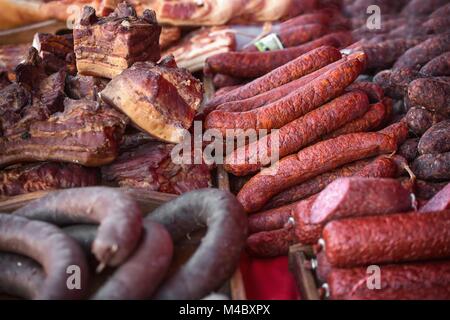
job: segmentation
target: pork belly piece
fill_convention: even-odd
[[[174,146],[173,144],[167,144],[159,142],[151,142],[125,152],[120,155],[112,164],[102,167],[102,176],[104,180],[115,183],[123,187],[142,188],[154,191],[176,194],[181,194],[196,189],[211,187],[211,175],[209,166],[205,164],[197,164],[181,165],[173,163],[171,157],[171,152]]]
[[[83,187],[96,185],[100,183],[100,176],[97,168],[87,168],[76,164],[51,162],[37,163],[13,166],[0,171],[0,198],[3,196],[13,196],[38,191],[43,191],[68,188]]]
[[[49,76],[45,73],[43,63],[35,48],[30,48],[26,59],[15,68],[16,80],[17,81],[0,90],[0,124],[2,135],[7,136],[22,133],[26,131],[32,122],[46,120],[51,114],[64,110],[65,86],[66,71],[63,69]]]
[[[160,53],[159,40],[161,29],[157,22],[155,12],[150,10],[145,10],[142,16],[138,17],[133,7],[124,2],[118,5],[114,12],[104,18],[98,17],[93,7],[84,7],[80,20],[75,26],[73,34],[77,68],[79,73],[83,75],[90,75],[112,79],[137,61],[150,61],[157,62],[160,58]]]
[[[169,47],[176,42],[181,38],[181,29],[180,27],[172,26],[163,26],[162,29],[159,42],[161,50],[168,48]]]
[[[49,74],[60,71],[61,69],[65,69],[70,74],[75,74],[76,72],[75,57],[73,41],[73,34],[57,35],[46,33],[36,33],[33,39],[33,47],[36,48],[43,61],[45,71]]]
[[[235,33],[227,27],[205,27],[192,32],[183,38],[181,42],[165,51],[163,56],[172,54],[175,58],[179,67],[185,68],[192,72],[203,70],[206,59],[216,54],[234,51],[236,48],[236,42]]]
[[[71,162],[87,166],[100,166],[111,162],[117,157],[118,146],[127,123],[126,117],[112,108],[91,100],[77,100],[65,99],[64,104],[65,108],[63,112],[57,112],[44,121],[33,121],[25,132],[5,136],[0,138],[0,167],[23,162],[44,161],[50,160],[54,161]]]
[[[101,98],[107,103],[121,110],[132,120],[135,125],[158,139],[173,143],[181,142],[187,129],[191,127],[195,114],[201,103],[203,95],[201,82],[192,76],[187,70],[177,68],[173,57],[168,57],[157,65],[150,62],[138,62],[111,81],[100,94]]]
[[[78,76],[68,76],[66,80],[66,92],[69,98],[76,99],[84,99],[97,100],[98,93],[103,90],[109,81],[108,79],[90,76],[76,75]]]
[[[19,44],[15,45],[4,45],[0,46],[0,72],[7,72],[10,80],[14,80],[14,70],[17,65],[26,57],[29,48],[29,44]]]

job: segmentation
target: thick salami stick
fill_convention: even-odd
[[[443,258],[450,258],[450,210],[425,214],[421,213],[408,213],[383,216],[364,217],[332,221],[326,225],[323,231],[327,258],[331,265],[335,267],[349,267],[382,263],[402,262]]]
[[[328,32],[328,28],[324,25],[316,23],[312,24],[309,24],[297,26],[293,26],[288,28],[282,28],[277,32],[275,33],[283,45],[284,48],[288,48],[298,46],[323,36]],[[258,48],[254,45],[251,45],[242,50],[244,52],[259,52]]]
[[[45,274],[40,265],[31,259],[24,256],[2,252],[0,255],[0,293],[11,295],[17,297],[28,299],[35,299],[38,297],[40,289],[45,281]]]
[[[86,223],[100,223],[97,236],[92,246],[92,251],[100,263],[100,271],[105,265],[116,266],[122,263],[134,250],[139,240],[142,229],[142,213],[137,203],[130,197],[116,189],[103,187],[89,187],[85,188],[77,188],[54,192],[15,211],[14,214],[26,217],[35,220],[41,220],[62,226],[71,224]]]
[[[292,215],[293,211],[297,205],[296,203],[293,203],[255,214],[249,216],[248,221],[249,234],[257,233],[264,231],[270,231],[280,229],[282,229]]]
[[[285,97],[270,104],[260,108],[246,112],[239,113],[216,111],[210,113],[206,119],[205,124],[205,128],[228,129],[267,129],[280,128],[284,125],[302,116],[341,94],[344,89],[357,78],[363,67],[363,63],[357,58],[350,58],[340,66],[327,72]],[[358,56],[362,58],[365,56]]]
[[[440,211],[450,209],[450,183],[440,191],[428,202],[427,201],[426,205],[419,210],[421,212],[429,212]]]
[[[218,106],[215,110],[230,112],[243,112],[248,111],[267,105],[280,99],[288,95],[294,91],[306,85],[324,73],[342,64],[346,60],[339,60],[311,73],[269,91],[264,92],[255,96],[241,100],[236,101],[226,102]],[[205,114],[213,110],[207,109]]]
[[[295,223],[295,233],[300,243],[307,244],[312,244],[317,243],[321,235],[324,224],[322,223],[314,223],[311,221],[312,215],[312,207],[319,194],[310,197],[297,203],[297,207],[295,208],[293,216]],[[353,175],[357,177],[394,178],[404,169],[401,167],[403,162],[399,158],[401,157],[393,158],[385,156],[380,156],[365,166]]]
[[[450,261],[444,261],[442,262],[415,263],[388,265],[380,266],[381,276],[379,289],[369,289],[368,283],[372,284],[370,277],[374,274],[365,267],[361,267],[346,269],[331,269],[327,278],[329,289],[330,299],[337,300],[403,300],[410,299],[414,300],[433,299],[450,299]]]
[[[326,187],[318,196],[311,208],[310,222],[314,224],[324,224],[330,221],[350,217],[377,215],[408,211],[412,209],[412,200],[410,192],[403,187],[400,181],[393,179],[350,177],[346,178],[339,178]]]
[[[332,267],[327,260],[326,255],[324,251],[321,251],[316,254],[316,261],[315,272],[316,276],[320,283],[326,283],[329,275],[333,269]]]
[[[12,215],[0,214],[0,251],[22,254],[35,260],[43,267],[46,277],[39,291],[33,298],[40,299],[81,299],[85,297],[88,291],[88,282],[89,272],[84,254],[77,243],[55,226],[39,221],[32,221],[22,217]],[[66,272],[73,266],[77,266],[79,270],[81,289],[70,290],[68,286],[68,277],[71,275]]]
[[[290,187],[305,181],[318,175],[331,170],[348,163],[380,154],[394,152],[397,147],[395,139],[387,135],[378,133],[358,133],[340,136],[336,138],[320,142],[314,145],[301,150],[298,154],[285,157],[275,164],[271,168],[256,175],[242,188],[238,195],[238,199],[244,207],[247,212],[254,212],[262,208],[273,196]]]
[[[205,73],[221,73],[243,78],[257,78],[310,51],[321,46],[331,46],[337,48],[341,48],[351,44],[352,40],[350,32],[338,32],[326,35],[320,38],[302,45],[286,49],[266,52],[231,52],[218,54],[211,57],[206,60]]]
[[[302,183],[294,186],[276,195],[269,201],[265,207],[267,209],[277,208],[308,197],[321,191],[330,183],[339,177],[345,177],[352,176],[368,164],[373,160],[367,159],[359,160],[317,176]],[[254,216],[250,216],[251,219]]]
[[[146,218],[160,223],[166,227],[175,243],[191,233],[207,227],[207,232],[200,245],[192,257],[162,284],[153,298],[158,299],[198,299],[203,297],[219,287],[233,274],[238,263],[247,235],[247,219],[242,207],[234,196],[230,193],[215,189],[204,189],[186,193],[175,199],[159,207]]]
[[[294,229],[292,226],[281,229],[270,231],[265,231],[253,234],[249,236],[246,243],[247,247],[246,248],[247,252],[253,256],[258,257],[262,257],[267,258],[280,256],[287,255],[290,246],[298,242],[295,236]]]
[[[339,127],[363,115],[369,109],[369,101],[366,94],[359,91],[355,91],[343,95],[297,119],[283,126],[276,134],[278,138],[278,151],[280,158],[295,152],[317,140],[322,136]],[[272,141],[276,135],[271,133],[254,142],[236,149],[226,157],[224,168],[227,171],[239,176],[247,175],[260,169],[264,166],[270,163],[272,146]]]
[[[164,227],[154,222],[148,220],[144,222],[144,230],[142,238],[138,247],[125,263],[118,268],[102,287],[98,289],[92,299],[103,300],[146,299],[150,298],[161,282],[168,271],[172,257],[173,251],[173,246],[171,238],[169,234]]]
[[[359,82],[355,82],[350,85],[346,88],[346,91],[350,92],[351,91],[359,90],[367,94],[371,103],[377,103],[382,101],[384,97],[384,92],[382,88],[377,84],[373,82],[361,81]]]
[[[447,52],[442,54],[431,60],[421,68],[420,73],[429,76],[450,76],[450,51]]]
[[[246,79],[245,79],[234,77],[228,75],[217,73],[219,74],[215,74],[212,80],[213,84],[216,89],[218,89],[231,86],[240,86],[244,83]]]
[[[409,132],[408,127],[408,126],[405,121],[401,121],[394,123],[387,127],[377,132],[384,134],[396,140],[397,147],[401,145],[404,141],[405,142],[408,137]]]
[[[421,67],[434,58],[450,50],[450,34],[443,34],[432,37],[425,41],[411,48],[404,53],[397,61],[394,65],[394,69],[401,68],[410,68],[416,70],[420,70]]]
[[[340,51],[333,47],[325,46],[313,50],[304,54],[290,62],[281,66],[265,75],[222,96],[213,98],[207,105],[207,108],[213,108],[226,102],[235,101],[246,99],[281,86],[302,77],[303,76],[321,68],[341,58]]]
[[[346,134],[361,132],[368,132],[376,129],[380,126],[387,116],[385,103],[380,102],[371,105],[368,111],[361,117],[347,123],[341,127],[327,135],[323,137],[323,140],[337,137],[341,135]]]

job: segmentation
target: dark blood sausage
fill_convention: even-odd
[[[263,231],[269,231],[273,230],[282,229],[288,221],[291,216],[296,205],[297,204],[293,203],[265,211],[254,214],[249,216],[248,220],[248,224],[249,234],[251,234]]]
[[[251,255],[257,257],[262,257],[267,258],[280,256],[288,254],[289,247],[297,242],[295,235],[293,226],[289,226],[281,229],[269,231],[264,231],[250,235],[246,242],[246,251]]]
[[[288,48],[301,45],[325,35],[329,31],[326,25],[316,23],[311,24],[307,24],[298,26],[294,26],[286,28],[280,28],[280,30],[275,33],[282,44],[284,48]],[[248,52],[258,52],[258,48],[254,45],[250,45],[241,51]]]
[[[434,0],[430,1],[416,0],[412,0],[402,9],[401,14],[404,15],[409,16],[428,15],[432,13],[439,8],[444,5],[447,4],[448,0]]]
[[[418,150],[419,138],[412,138],[408,139],[400,146],[397,154],[404,157],[408,162],[411,162],[419,156]]]
[[[365,113],[360,117],[354,120],[347,123],[341,127],[327,135],[322,138],[327,139],[334,138],[341,135],[360,132],[366,132],[374,130],[378,128],[386,118],[387,115],[385,103],[380,102],[371,105],[366,113]]]
[[[280,158],[295,152],[317,140],[324,135],[363,115],[369,109],[369,102],[366,94],[359,91],[354,91],[343,95],[297,119],[287,124],[275,133],[271,133],[261,138],[257,141],[238,148],[228,155],[225,160],[224,170],[239,176],[245,175],[257,171],[271,162],[271,152],[275,145],[271,145],[274,139],[278,139],[277,151]]]
[[[447,182],[437,182],[421,180],[416,180],[415,182],[414,189],[414,193],[418,199],[428,200],[432,198],[447,185]]]
[[[406,117],[406,121],[410,130],[417,135],[421,136],[423,134],[430,128],[435,124],[439,122],[445,118],[441,115],[419,107],[413,107],[408,110]]]
[[[275,208],[306,198],[319,192],[325,188],[330,183],[339,177],[343,177],[352,176],[372,161],[368,159],[359,160],[322,174],[315,177],[304,182],[287,189],[273,197],[264,208],[270,209]],[[253,216],[250,216],[250,221]]]
[[[200,245],[192,257],[160,286],[153,298],[158,299],[199,299],[217,289],[232,275],[236,268],[247,237],[247,218],[241,205],[231,193],[215,189],[201,189],[184,194],[173,200],[159,207],[146,218],[164,225],[171,235],[175,243],[190,233],[208,227],[207,232]]]
[[[450,78],[441,77],[443,78],[434,78],[418,79],[410,83],[408,90],[408,100],[414,105],[423,107],[430,111],[434,111],[442,114],[446,116],[450,116]]]
[[[303,76],[321,68],[341,58],[341,54],[335,47],[324,46],[305,53],[292,61],[277,68],[265,75],[224,95],[215,98],[208,102],[207,108],[213,108],[226,102],[236,101],[246,99],[281,86],[302,77]]]
[[[103,286],[99,288],[92,298],[96,300],[126,300],[146,299],[150,298],[167,273],[171,262],[173,251],[172,239],[166,229],[161,225],[150,220],[144,221],[144,231],[140,242],[137,248],[133,253],[112,275]],[[198,281],[194,277],[191,281]]]
[[[436,154],[445,152],[450,151],[450,120],[444,120],[434,125],[424,133],[419,142],[418,146],[418,150],[420,154]]]
[[[38,221],[32,221],[22,217],[12,215],[0,214],[0,251],[4,251],[14,253],[21,254],[31,258],[40,264],[45,272],[46,276],[38,292],[32,297],[36,299],[81,299],[86,296],[88,288],[88,280],[89,272],[84,254],[76,242],[56,227],[47,223]],[[81,290],[72,290],[68,289],[69,278],[71,274],[67,272],[71,266],[77,266],[79,270]],[[1,273],[6,270],[0,270]]]
[[[380,72],[376,74],[373,80],[383,89],[387,96],[397,99],[403,99],[404,96],[407,95],[409,83],[419,78],[425,77],[425,75],[417,71],[410,68],[399,68],[394,70],[385,70]]]
[[[448,16],[446,17],[441,17],[431,18],[426,21],[422,24],[423,32],[429,34],[440,34],[448,32],[448,28],[450,27],[450,17]]]
[[[359,82],[355,82],[350,85],[346,88],[346,91],[350,92],[351,91],[359,90],[367,94],[371,103],[375,103],[380,102],[383,100],[384,96],[384,92],[382,88],[377,84],[373,82],[361,81]]]
[[[63,232],[68,235],[76,241],[87,255],[91,255],[92,242],[93,243],[97,235],[98,226],[91,224],[80,224],[78,225],[74,225],[62,228]]]
[[[428,76],[450,76],[450,51],[448,51],[439,56],[436,57],[431,60],[421,68],[420,73],[421,73]]]
[[[394,69],[406,67],[411,68],[415,70],[420,70],[420,68],[434,58],[450,50],[450,34],[442,34],[440,35],[434,36],[415,46],[407,50],[397,61],[394,65]]]
[[[406,213],[380,216],[362,217],[331,221],[325,227],[322,234],[325,244],[327,259],[333,267],[350,267],[364,265],[434,259],[450,257],[450,210],[425,214],[421,213]]]
[[[411,168],[414,173],[419,179],[430,180],[450,180],[450,152],[440,154],[427,154],[419,156],[412,164]]]
[[[215,110],[231,112],[243,112],[252,110],[266,105],[276,101],[288,95],[299,88],[306,85],[324,73],[342,64],[344,60],[339,60],[322,68],[283,85],[274,89],[264,92],[252,97],[241,100],[226,102],[218,106]],[[207,113],[212,110],[208,109],[204,112]]]
[[[372,68],[387,69],[391,67],[404,52],[420,43],[423,40],[419,39],[403,39],[392,39],[381,42],[373,43],[367,43],[355,48],[355,50],[362,50],[367,56],[367,68],[372,69]]]
[[[218,54],[211,57],[206,60],[205,71],[207,74],[216,73],[221,73],[237,77],[248,78],[256,78],[264,75],[269,72],[314,49],[323,46],[330,46],[338,48],[344,47],[352,42],[351,35],[349,32],[336,32],[322,37],[302,45],[281,50],[262,52],[231,52]]]
[[[447,3],[438,8],[434,11],[433,12],[430,16],[430,18],[442,17],[446,17],[450,15],[450,3]]]
[[[3,252],[0,255],[0,293],[7,294],[16,297],[28,299],[35,299],[38,297],[40,289],[45,281],[45,274],[40,265],[31,259],[20,255]]]
[[[264,170],[253,177],[249,181],[241,190],[237,197],[247,212],[254,212],[260,209],[275,195],[288,188],[341,166],[351,162],[381,154],[394,152],[397,148],[395,136],[392,137],[385,134],[375,133],[357,133],[342,136],[317,143],[302,150],[297,154],[285,157],[276,163],[270,168]]]
[[[297,206],[293,212],[293,216],[295,223],[295,230],[296,236],[300,243],[307,244],[313,244],[317,242],[321,235],[324,224],[322,223],[312,223],[312,206],[320,194],[317,194],[304,200],[297,202]],[[391,157],[382,155],[373,160],[369,161],[364,167],[352,175],[356,177],[393,178],[399,175],[403,169],[403,167],[405,160],[397,156]],[[337,178],[336,176],[333,181]]]
[[[117,189],[102,187],[87,187],[85,188],[77,188],[54,192],[15,211],[14,214],[37,220],[41,220],[63,226],[72,224],[85,223],[100,223],[97,236],[92,245],[92,251],[101,264],[100,269],[105,265],[116,266],[122,263],[134,250],[139,240],[142,229],[142,213],[137,203],[131,198]]]
[[[268,129],[279,128],[322,105],[326,102],[340,95],[345,88],[356,79],[363,67],[363,63],[359,59],[364,59],[364,55],[355,55],[337,67],[321,75],[309,83],[281,99],[265,106],[254,110],[239,113],[235,112],[224,112],[216,110],[209,114],[205,122],[205,128],[228,129]]]
[[[426,205],[419,210],[421,212],[431,212],[445,210],[450,209],[450,183],[449,183],[440,191],[428,202],[427,201]]]
[[[432,299],[430,300],[450,299],[450,261],[444,261],[440,262],[413,263],[403,264],[396,264],[380,266],[380,289],[369,289],[368,284],[373,284],[369,277],[375,273],[366,267],[360,267],[344,269],[331,269],[328,275],[327,280],[329,288],[330,299],[335,300],[416,300]]]
[[[318,196],[311,208],[311,214],[310,221],[314,224],[324,224],[328,221],[351,217],[387,214],[392,213],[408,211],[412,209],[412,203],[411,194],[402,186],[401,182],[394,179],[351,177],[346,178],[339,178],[326,187]]]

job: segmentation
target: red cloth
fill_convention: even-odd
[[[248,300],[290,300],[299,299],[299,295],[297,291],[295,281],[288,268],[288,257],[281,257],[270,259],[254,259],[244,254],[241,260],[240,267],[243,278]]]

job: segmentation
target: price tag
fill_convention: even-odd
[[[254,44],[259,51],[261,52],[268,51],[272,51],[284,49],[284,47],[277,35],[274,33],[272,33],[259,40]]]

